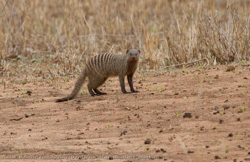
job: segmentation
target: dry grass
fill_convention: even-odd
[[[123,52],[130,48],[139,48],[142,52],[142,62],[154,64],[156,68],[175,64],[184,63],[201,59],[207,58],[210,64],[227,64],[233,62],[245,61],[249,60],[250,48],[250,0],[208,0],[204,1],[194,0],[189,1],[175,0],[140,0],[136,1],[128,0],[122,0],[118,1],[110,0],[87,0],[83,1],[75,0],[17,0],[1,0],[0,6],[0,73],[7,76],[28,74],[37,75],[48,75],[53,78],[58,75],[74,74],[80,71],[82,66],[90,56],[104,51]],[[26,68],[31,66],[35,68]]]

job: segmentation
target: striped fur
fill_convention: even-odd
[[[84,70],[77,81],[73,90],[71,94],[67,97],[56,100],[56,102],[60,102],[70,100],[74,98],[75,98],[86,78],[87,76],[89,80],[87,87],[89,92],[92,96],[97,95],[103,95],[107,93],[100,92],[97,88],[103,84],[109,76],[119,76],[119,78],[121,89],[123,93],[127,93],[126,89],[125,91],[124,77],[127,76],[127,77],[131,92],[136,92],[133,87],[133,75],[137,68],[139,57],[140,52],[139,50],[131,49],[132,50],[127,50],[126,54],[118,55],[110,53],[105,53],[97,55],[91,58],[86,65],[85,69]]]

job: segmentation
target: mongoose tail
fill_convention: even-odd
[[[84,72],[82,72],[79,78],[76,83],[74,88],[72,92],[69,96],[59,99],[56,100],[56,102],[61,102],[71,100],[75,98],[82,86],[87,76],[86,71],[85,69]]]

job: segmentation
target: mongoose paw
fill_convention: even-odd
[[[134,90],[132,91],[130,92],[132,93],[138,93],[139,91]]]
[[[103,92],[98,95],[107,95],[107,93]]]
[[[97,95],[95,96],[107,95],[107,93],[98,93],[94,95]]]
[[[128,94],[128,92],[127,91],[123,91],[124,94]]]

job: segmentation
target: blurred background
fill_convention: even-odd
[[[40,68],[44,66],[51,70],[54,75],[62,75],[73,74],[80,71],[88,58],[99,53],[104,52],[124,53],[126,49],[133,48],[140,49],[142,53],[141,58],[141,64],[140,68],[155,69],[167,66],[191,62],[201,60],[200,64],[208,65],[219,64],[228,64],[233,62],[248,61],[250,57],[250,0],[244,0],[138,0],[136,1],[130,0],[23,0],[0,0],[0,73],[4,75],[15,75],[14,71],[28,70],[21,66],[30,66],[34,65],[39,66],[38,70],[31,71],[30,73],[43,72]]]

